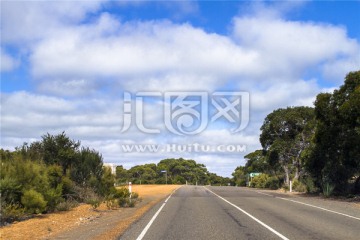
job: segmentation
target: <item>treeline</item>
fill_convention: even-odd
[[[136,184],[185,184],[214,185],[227,185],[232,183],[232,179],[222,177],[208,171],[205,165],[196,163],[194,160],[186,160],[182,158],[177,159],[166,159],[162,160],[157,164],[147,164],[135,166],[127,170],[122,167],[124,166],[117,166],[116,171],[116,178],[117,184],[125,184],[129,182]]]
[[[247,162],[245,166],[237,167],[233,173],[235,184],[244,185],[249,182],[249,173],[264,173],[251,179],[251,186],[256,187],[278,188],[282,186],[288,189],[290,180],[293,180],[295,191],[322,192],[325,196],[334,195],[351,195],[360,193],[360,71],[348,73],[343,85],[332,93],[322,93],[316,96],[315,108],[305,107],[289,107],[285,109],[277,109],[267,116],[261,128],[260,140],[262,148],[245,156]]]
[[[49,134],[42,136],[42,140],[34,142],[29,145],[26,143],[12,152],[0,149],[1,161],[1,177],[0,181],[1,201],[1,223],[27,218],[33,214],[67,210],[82,202],[89,203],[95,208],[102,202],[106,200],[109,205],[116,203],[124,207],[127,203],[126,200],[129,196],[127,189],[116,189],[114,186],[115,178],[110,169],[103,166],[103,160],[101,154],[95,150],[84,147],[80,147],[80,142],[72,140],[64,133],[54,136]]]

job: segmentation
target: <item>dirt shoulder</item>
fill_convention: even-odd
[[[133,191],[138,192],[142,200],[135,208],[122,208],[114,210],[107,210],[104,204],[100,206],[97,210],[93,210],[91,206],[86,204],[81,205],[69,211],[50,214],[40,215],[34,218],[21,222],[19,222],[0,228],[0,239],[22,240],[25,239],[107,239],[114,239],[126,230],[132,223],[138,219],[147,211],[158,202],[180,186],[176,185],[133,185]]]

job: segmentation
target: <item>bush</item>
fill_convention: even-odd
[[[314,180],[310,177],[305,177],[303,181],[306,187],[306,191],[309,193],[314,193],[319,191],[319,190],[315,185]]]
[[[59,203],[63,202],[64,200],[62,197],[62,184],[58,185],[56,189],[52,188],[48,189],[45,193],[45,199],[47,202],[47,210],[52,211],[54,211],[56,207]]]
[[[45,211],[47,203],[44,199],[43,195],[40,193],[32,189],[24,192],[24,194],[21,199],[21,202],[25,208],[27,213],[41,213],[44,211]]]
[[[307,189],[306,185],[301,182],[297,180],[294,180],[292,184],[292,187],[293,191],[300,192],[306,192],[307,190]]]
[[[276,177],[272,177],[268,178],[268,179],[266,183],[266,187],[271,189],[274,190],[279,189],[280,187],[280,182],[278,178]]]
[[[269,175],[265,174],[263,174],[253,177],[252,182],[251,180],[251,185],[249,186],[256,188],[267,188],[268,186],[268,184],[267,183],[270,178]]]
[[[119,207],[133,207],[137,204],[136,203],[140,201],[138,193],[134,192],[133,191],[130,197],[130,193],[128,189],[124,187],[120,187],[122,188],[117,189],[115,195],[114,193],[114,198],[116,198],[118,202]]]
[[[26,215],[23,208],[18,204],[3,204],[5,205],[1,206],[1,218],[0,216],[1,221],[1,225],[3,225],[7,222],[10,223],[14,221],[17,221],[24,217]]]

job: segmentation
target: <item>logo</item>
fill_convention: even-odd
[[[124,96],[124,112],[122,132],[126,132],[131,126],[133,118],[135,118],[135,124],[138,129],[144,133],[157,134],[161,132],[160,129],[145,127],[144,102],[151,102],[151,98],[157,98],[162,100],[163,106],[164,124],[167,130],[174,134],[181,135],[195,135],[205,130],[210,123],[222,122],[226,122],[228,126],[234,126],[229,130],[233,133],[239,132],[245,129],[249,122],[249,116],[250,98],[248,92],[215,92],[209,96],[207,92],[138,92],[133,97],[131,93],[125,91]]]

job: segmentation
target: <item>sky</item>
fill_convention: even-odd
[[[245,164],[244,155],[261,148],[259,141],[260,128],[266,115],[277,109],[292,106],[312,106],[317,94],[321,92],[331,92],[342,84],[347,73],[360,69],[360,1],[114,1],[89,1],[1,1],[1,148],[12,150],[23,143],[39,140],[45,133],[58,134],[64,131],[71,138],[102,153],[105,162],[123,166],[127,168],[140,164],[155,163],[164,158],[178,158],[193,159],[206,165],[209,171],[229,177],[236,167]],[[169,144],[179,146],[240,146],[241,151],[194,151],[164,150]],[[157,143],[162,151],[126,152],[124,144],[146,146]],[[233,131],[240,123],[245,124],[239,131]],[[219,118],[211,121],[216,113],[221,113]],[[226,117],[228,112],[234,121]],[[179,130],[186,128],[185,134]]]

